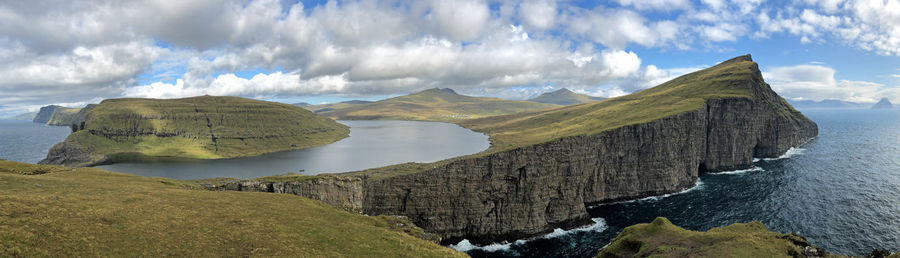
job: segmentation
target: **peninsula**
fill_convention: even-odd
[[[139,161],[151,159],[213,159],[260,155],[266,153],[299,149],[327,144],[348,136],[349,128],[330,119],[318,116],[305,109],[287,104],[232,97],[201,96],[181,99],[112,99],[103,101],[86,113],[84,127],[68,136],[66,140],[54,146],[40,163],[73,166],[77,167],[128,161]]]
[[[322,201],[331,205],[371,215],[402,215],[427,231],[441,235],[447,244],[467,239],[474,243],[488,243],[521,239],[549,232],[556,228],[569,228],[591,223],[586,207],[591,205],[672,193],[695,186],[699,173],[751,168],[754,158],[776,157],[816,136],[818,132],[817,125],[792,107],[766,84],[756,63],[747,54],[706,69],[682,76],[653,88],[629,95],[591,103],[459,122],[464,126],[489,135],[493,146],[483,153],[426,164],[405,164],[335,175],[273,177],[214,185],[213,189],[291,193]]]

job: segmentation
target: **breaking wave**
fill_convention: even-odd
[[[591,218],[594,223],[580,227],[568,230],[565,230],[558,228],[553,231],[542,236],[523,240],[517,240],[512,243],[502,242],[504,243],[495,243],[483,246],[472,244],[469,240],[465,239],[456,244],[450,244],[449,247],[458,251],[465,252],[473,250],[478,250],[486,252],[494,252],[508,250],[514,245],[522,245],[530,241],[537,239],[550,239],[557,238],[579,232],[584,232],[588,231],[601,232],[608,228],[604,219],[602,218]]]

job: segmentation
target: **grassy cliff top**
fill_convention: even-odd
[[[95,162],[113,153],[136,157],[172,157],[209,159],[259,155],[264,153],[312,147],[330,143],[346,137],[349,133],[348,127],[299,107],[287,104],[234,97],[201,96],[181,99],[143,99],[129,98],[105,100],[87,112],[85,129],[71,134],[65,142],[90,153]]]
[[[659,217],[650,223],[638,224],[627,227],[606,247],[599,253],[598,257],[800,257],[811,254],[807,247],[811,247],[821,257],[843,257],[829,254],[820,249],[810,245],[804,238],[791,234],[783,234],[770,231],[760,222],[738,223],[719,228],[713,228],[706,232],[691,231],[678,227],[665,218]]]
[[[564,88],[558,90],[544,93],[534,98],[528,100],[528,101],[561,105],[581,104],[606,99],[601,97],[595,97],[583,94],[576,93]]]
[[[337,119],[373,119],[396,120],[415,120],[453,122],[465,119],[499,115],[557,107],[558,105],[525,101],[514,101],[495,98],[476,97],[461,95],[449,89],[431,89],[408,95],[386,99],[370,103],[337,105],[328,110],[321,109],[316,113]]]
[[[21,257],[72,256],[136,256],[243,257],[247,256],[354,257],[466,257],[461,253],[403,233],[396,227],[396,218],[352,214],[312,200],[293,195],[245,192],[196,190],[196,185],[185,181],[144,177],[115,173],[93,168],[71,168],[0,161],[0,221],[0,256]]]
[[[748,82],[756,76],[760,76],[756,63],[752,61],[748,55],[729,60],[712,67],[679,77],[652,88],[628,95],[600,101],[552,109],[465,121],[461,123],[465,127],[488,134],[491,138],[493,152],[541,143],[568,136],[592,134],[629,125],[644,123],[701,108],[708,99],[723,98],[750,98],[751,94]]]

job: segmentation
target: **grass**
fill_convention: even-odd
[[[119,174],[93,168],[71,168],[0,161],[0,233],[0,256],[25,257],[72,256],[185,256],[222,257],[253,256],[332,257],[466,257],[462,253],[410,235],[421,231],[395,217],[377,217],[348,213],[302,197],[282,194],[202,190],[193,182]]]
[[[558,107],[558,105],[525,101],[512,101],[495,98],[475,97],[460,95],[448,89],[432,89],[408,95],[392,98],[365,104],[352,104],[335,106],[328,110],[321,109],[316,113],[336,119],[359,120],[406,120],[452,122],[456,122],[466,119],[492,116]]]
[[[593,97],[588,95],[575,93],[565,88],[559,90],[551,92],[547,92],[540,95],[539,96],[528,100],[534,102],[547,103],[561,105],[565,105],[580,104],[585,103],[592,102],[604,99],[600,97]]]
[[[131,157],[145,156],[150,157],[171,157],[209,159],[251,156],[272,152],[299,149],[327,144],[348,136],[349,128],[326,118],[318,116],[304,109],[286,104],[233,97],[221,97],[204,96],[192,98],[159,100],[155,99],[118,99],[106,100],[89,111],[86,116],[86,129],[69,135],[66,141],[88,150],[94,161],[101,160],[104,156],[127,153]]]
[[[501,151],[546,142],[565,137],[579,135],[589,135],[625,126],[644,123],[682,113],[701,109],[707,100],[725,98],[752,98],[748,83],[758,71],[755,62],[740,57],[722,63],[713,67],[682,76],[652,88],[632,94],[600,101],[546,110],[464,121],[460,124],[474,130],[488,134],[491,138],[492,144],[491,152]]]
[[[795,254],[802,254],[802,247],[810,246],[805,239],[796,235],[779,233],[770,231],[760,222],[738,223],[719,228],[713,228],[706,232],[700,232],[687,230],[674,225],[667,219],[660,217],[649,223],[638,224],[627,227],[605,248],[599,253],[598,257],[796,257]],[[824,257],[842,257],[828,254]]]

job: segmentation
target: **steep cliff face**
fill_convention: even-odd
[[[364,175],[362,210],[365,214],[403,215],[427,231],[439,234],[449,243],[465,238],[477,244],[524,238],[551,231],[556,227],[567,228],[589,223],[586,207],[592,204],[639,198],[681,191],[694,185],[700,172],[750,168],[754,158],[776,157],[816,136],[817,125],[792,108],[764,82],[756,64],[747,56],[733,59],[711,68],[684,76],[644,92],[591,104],[573,106],[544,112],[488,119],[489,126],[468,125],[490,134],[495,145],[501,143],[503,148],[482,154],[437,164],[421,172],[384,177]],[[552,128],[551,135],[568,134],[548,141],[541,141],[540,136]],[[504,147],[517,145],[511,139],[529,143],[519,147]]]
[[[39,123],[46,124],[51,118],[54,113],[57,109],[62,108],[61,106],[53,105],[48,105],[50,106],[45,106],[40,108],[40,109],[33,119],[32,121],[35,123]]]
[[[352,212],[362,212],[363,204],[363,179],[356,177],[325,177],[297,181],[283,182],[270,182],[254,180],[231,182],[219,186],[211,187],[211,189],[220,190],[262,192],[283,193],[297,195],[320,201],[326,204]]]

